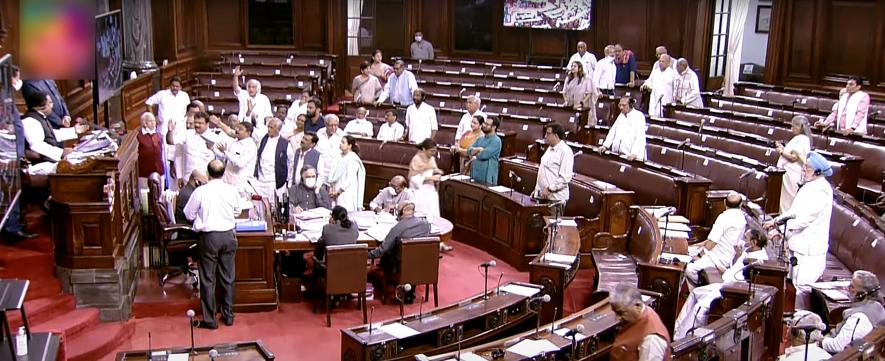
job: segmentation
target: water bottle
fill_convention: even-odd
[[[24,327],[20,327],[16,336],[15,335],[16,352],[16,356],[26,356],[28,353],[28,341],[26,332]]]

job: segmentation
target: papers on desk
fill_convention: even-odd
[[[383,241],[394,225],[386,223],[378,223],[366,230],[366,234],[375,239],[379,241]]]
[[[849,287],[851,280],[845,280],[843,281],[820,282],[816,282],[809,285],[814,288],[821,289],[828,289],[845,288]]]
[[[667,237],[681,239],[689,239],[689,236],[690,237],[688,232],[681,231],[667,230],[662,230],[662,237],[667,238]]]
[[[168,358],[167,357],[167,361],[188,361],[189,359],[189,354],[185,353],[180,353],[178,354],[170,354]]]
[[[545,261],[549,262],[560,263],[565,265],[569,265],[573,264],[576,258],[575,256],[566,255],[551,253],[546,253],[543,257]]]
[[[503,193],[510,192],[511,190],[511,189],[505,186],[499,186],[491,186],[488,188],[496,192]]]
[[[560,219],[559,224],[560,226],[577,227],[577,224],[575,220],[573,219]]]
[[[546,339],[538,340],[525,339],[507,349],[507,351],[527,357],[533,357],[548,352],[559,351],[558,347]]]
[[[687,232],[691,231],[689,225],[684,223],[668,222],[660,221],[659,219],[658,224],[659,228],[663,230],[665,229],[674,231],[678,231]]]
[[[301,222],[299,225],[303,232],[321,232],[324,226],[329,223],[321,220],[313,220],[315,221]]]
[[[463,353],[457,358],[451,358],[444,361],[487,361],[486,359],[472,352],[465,352],[467,353]]]
[[[535,295],[540,292],[540,289],[532,287],[528,287],[516,284],[509,284],[499,289],[507,293],[516,294],[525,297],[531,297]]]
[[[245,220],[241,221],[237,221],[234,229],[238,232],[263,232],[267,230],[267,223],[262,220]]]
[[[561,328],[555,331],[554,332],[554,333],[560,336],[565,338],[566,336],[565,335],[571,330],[567,328]],[[575,341],[578,342],[588,337],[585,335],[580,333],[576,333],[578,334],[575,334]],[[571,337],[566,337],[570,340],[571,340]]]
[[[430,234],[435,235],[437,235],[441,233],[441,228],[434,223],[431,223],[430,225],[431,227]]]
[[[671,259],[676,259],[683,263],[688,263],[692,261],[692,256],[689,255],[677,254],[662,252],[660,256],[660,258]]]
[[[398,339],[401,339],[413,336],[419,334],[419,332],[407,326],[400,323],[392,323],[380,327],[381,331],[382,331]]]
[[[834,301],[839,302],[847,302],[851,299],[844,293],[838,290],[832,289],[817,289],[822,293],[828,298]]]
[[[312,209],[303,211],[295,216],[297,219],[306,220],[310,220],[317,219],[326,218],[330,217],[331,213],[329,209],[322,207]]]
[[[453,174],[449,175],[445,175],[441,177],[441,181],[445,181],[450,179],[453,180],[458,180],[465,181],[470,179],[471,178],[467,175],[461,174]]]

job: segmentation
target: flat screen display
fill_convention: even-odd
[[[585,30],[591,27],[591,20],[592,0],[505,0],[504,11],[504,27],[519,27],[543,29]]]
[[[98,90],[98,102],[102,103],[113,97],[122,85],[123,76],[122,72],[123,54],[121,14],[119,10],[96,16],[96,30],[95,34],[96,52],[96,86]]]

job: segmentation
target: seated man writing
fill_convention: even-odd
[[[694,288],[685,302],[682,309],[677,317],[674,332],[674,340],[678,340],[684,337],[694,328],[706,325],[708,311],[713,301],[721,297],[720,290],[723,284],[743,280],[743,276],[741,273],[744,269],[745,260],[767,260],[768,256],[764,248],[767,243],[767,238],[762,231],[752,228],[744,231],[743,238],[749,248],[743,249],[741,245],[735,245],[733,249],[734,257],[730,266],[722,275],[722,282]]]
[[[409,201],[413,201],[415,197],[413,191],[407,187],[408,185],[406,178],[400,175],[395,175],[390,181],[388,187],[381,189],[377,196],[370,202],[370,207],[375,213],[386,212],[391,212],[396,209],[399,204]]]
[[[734,250],[743,236],[746,225],[746,220],[741,208],[742,200],[740,194],[732,191],[725,199],[726,210],[719,215],[714,223],[706,240],[701,244],[702,250],[705,254],[698,259],[688,264],[685,272],[688,279],[694,284],[698,284],[698,272],[708,267],[715,267],[719,272],[723,272],[731,265],[735,255]]]
[[[414,217],[415,209],[415,204],[411,202],[405,202],[400,204],[397,208],[399,216],[398,222],[389,232],[381,244],[377,248],[370,250],[367,257],[371,260],[381,258],[380,265],[376,268],[370,270],[369,277],[376,290],[384,290],[381,288],[383,277],[388,277],[399,272],[398,268],[400,261],[402,239],[409,239],[429,236],[431,229],[430,224],[423,218]],[[412,295],[415,293],[413,287]]]

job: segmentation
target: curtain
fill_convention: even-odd
[[[733,85],[738,81],[740,74],[740,62],[743,43],[743,36],[747,15],[749,11],[749,0],[733,0],[731,5],[729,29],[728,30],[728,43],[726,65],[723,84],[724,94],[728,96],[733,96]]]
[[[361,16],[362,16],[363,0],[348,0],[347,4],[347,51],[348,55],[353,56],[359,55],[359,43]]]

